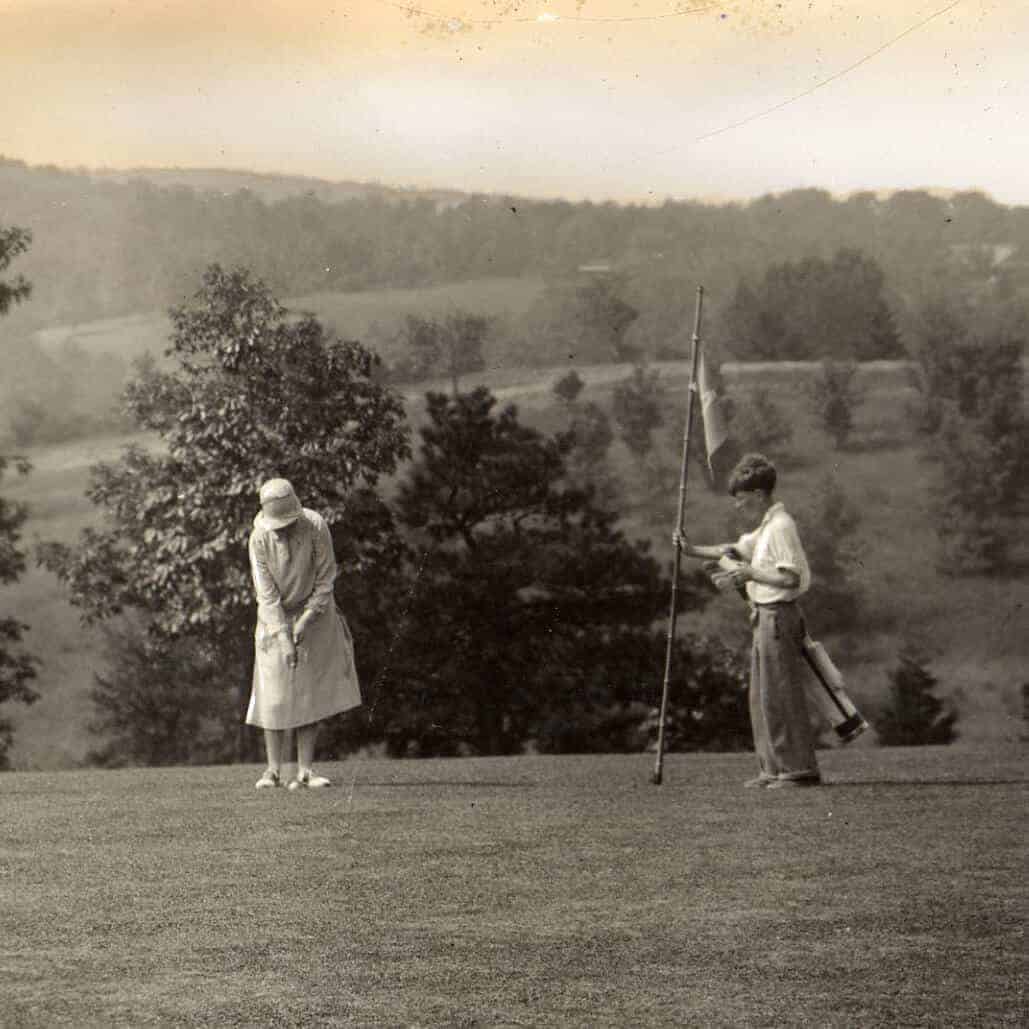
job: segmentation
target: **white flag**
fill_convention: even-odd
[[[722,399],[715,390],[705,362],[703,350],[698,356],[697,388],[701,404],[701,413],[704,432],[707,463],[712,482],[716,484],[720,481],[728,463],[736,456],[732,452],[735,448],[727,446],[730,441],[728,422]]]

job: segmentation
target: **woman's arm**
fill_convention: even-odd
[[[249,542],[249,554],[252,578],[258,607],[258,619],[271,632],[280,632],[286,625],[286,619],[279,590],[269,570],[263,546],[253,535]]]
[[[280,636],[285,647],[287,663],[292,664],[296,663],[296,653],[293,638],[289,632],[280,592],[269,570],[263,548],[252,535],[248,547],[251,568],[258,608],[258,619],[268,632]]]
[[[330,530],[322,519],[315,527],[312,556],[315,566],[315,574],[313,587],[303,612],[294,624],[294,639],[299,642],[308,623],[329,608],[333,601],[334,582],[337,576],[337,566],[334,555]]]

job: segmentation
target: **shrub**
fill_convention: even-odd
[[[816,377],[808,384],[807,393],[809,407],[820,428],[831,437],[837,450],[843,449],[849,441],[854,429],[854,412],[863,399],[863,391],[856,382],[858,366],[855,362],[824,360]]]
[[[619,427],[623,441],[636,459],[641,460],[649,453],[653,445],[653,431],[663,425],[664,417],[662,408],[663,392],[658,371],[649,371],[644,364],[638,364],[627,378],[615,386],[612,406],[613,416]]]
[[[888,700],[878,713],[875,725],[880,745],[892,746],[938,745],[951,743],[957,736],[954,726],[958,717],[957,713],[933,694],[939,680],[925,668],[923,660],[914,652],[901,652],[898,657],[898,666],[889,673],[890,686]]]
[[[185,637],[171,642],[150,634],[138,620],[125,620],[120,626],[104,626],[106,656],[111,670],[103,675],[95,675],[90,696],[95,713],[88,729],[100,742],[86,757],[90,763],[106,767],[137,765],[209,764],[231,760],[236,746],[235,732],[227,731],[237,714],[232,680],[227,685],[220,663],[201,641]]]
[[[546,754],[591,753],[621,753],[638,752],[641,748],[641,728],[650,716],[651,709],[643,703],[636,702],[626,705],[615,705],[595,710],[578,705],[567,710],[551,714],[541,725],[535,740],[536,751]]]
[[[573,368],[553,384],[552,391],[557,398],[567,405],[574,404],[585,386],[585,382]]]

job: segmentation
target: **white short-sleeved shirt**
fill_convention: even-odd
[[[776,502],[769,507],[757,529],[740,537],[735,546],[744,558],[758,571],[792,571],[799,576],[799,585],[794,590],[748,581],[745,587],[749,598],[753,603],[763,604],[795,600],[810,588],[811,574],[794,519],[785,510],[782,502]]]

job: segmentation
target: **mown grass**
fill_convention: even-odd
[[[830,751],[822,756],[829,787],[789,792],[741,790],[753,760],[747,755],[667,757],[663,787],[649,784],[650,756],[480,759],[397,762],[357,760],[326,768],[340,785],[308,794],[253,790],[257,767],[10,774],[3,777],[5,829],[0,848],[4,1027],[235,1026],[839,1026],[1013,1026],[1023,1024],[1023,858],[1020,837],[1025,764],[1017,747]]]

